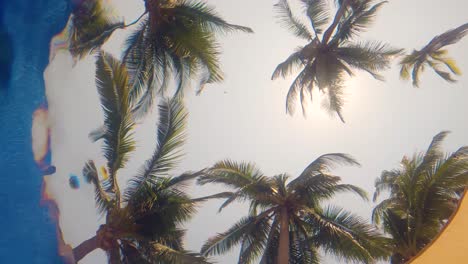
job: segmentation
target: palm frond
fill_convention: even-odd
[[[351,192],[357,195],[365,201],[367,201],[369,200],[367,192],[363,189],[354,185],[348,184],[339,184],[335,186],[335,192]]]
[[[270,227],[268,222],[274,209],[270,209],[255,216],[243,217],[224,233],[220,233],[206,241],[202,247],[201,252],[204,256],[221,254],[229,250],[233,247],[241,243],[244,244],[244,261],[251,261],[261,252],[263,241],[267,239],[267,234]],[[259,239],[259,241],[255,242],[251,239]],[[263,230],[256,230],[261,226]],[[246,239],[251,241],[249,242],[245,242]],[[247,249],[250,245],[253,248]]]
[[[301,180],[305,178],[319,174],[329,171],[339,165],[344,165],[361,166],[353,157],[348,154],[342,153],[329,153],[320,156],[309,164],[299,176],[288,184],[289,187],[293,187],[295,185],[299,185]]]
[[[201,254],[207,256],[212,255],[216,255],[221,254],[226,252],[243,241],[245,235],[249,230],[253,230],[256,228],[256,224],[259,218],[252,216],[242,218],[231,227],[225,232],[217,234],[216,236],[212,237],[205,242],[201,249]]]
[[[377,13],[383,6],[383,5],[389,1],[380,1],[374,4],[373,1],[358,1],[352,6],[351,11],[347,13],[344,17],[339,23],[335,34],[330,42],[331,43],[341,43],[345,41],[349,40],[356,36],[361,32],[366,30],[373,22],[375,18]]]
[[[306,10],[306,14],[310,21],[316,36],[322,33],[324,29],[323,27],[329,22],[330,18],[328,7],[328,2],[325,0],[301,0],[304,5]]]
[[[452,77],[450,73],[446,72],[439,68],[439,62],[444,64],[453,74],[460,75],[461,71],[456,65],[454,60],[445,56],[448,51],[441,49],[448,45],[454,44],[462,39],[468,32],[468,22],[454,29],[447,31],[444,33],[435,37],[425,46],[420,50],[416,50],[404,57],[400,62],[401,67],[400,76],[404,79],[409,79],[409,72],[411,68],[413,68],[412,73],[413,86],[418,87],[419,85],[419,75],[424,68],[424,65],[427,64],[441,77],[445,80],[451,82],[457,81]],[[431,62],[430,58],[436,60]]]
[[[292,54],[283,62],[278,65],[273,73],[272,77],[270,78],[273,80],[281,76],[283,78],[287,77],[289,75],[296,69],[303,64],[302,59],[302,48],[298,48],[297,51]]]
[[[185,140],[185,129],[187,114],[183,105],[182,102],[177,99],[172,99],[170,100],[163,100],[159,106],[159,112],[160,116],[158,125],[157,140],[156,148],[151,158],[147,160],[145,166],[137,176],[130,181],[126,193],[126,198],[129,199],[137,192],[141,186],[149,183],[160,178],[168,177],[169,171],[174,168],[181,156],[181,147]]]
[[[442,47],[454,44],[461,40],[468,32],[468,23],[466,23],[458,27],[447,31],[442,34],[435,37],[434,37],[424,49],[427,49],[433,51],[439,50]]]
[[[75,8],[72,13],[72,28],[70,43],[70,52],[75,57],[81,58],[98,49],[104,44],[115,30],[124,26],[124,23],[112,15],[112,11],[105,7],[101,1],[93,0],[85,0]]]
[[[223,19],[215,12],[214,8],[209,6],[202,2],[188,0],[184,0],[179,2],[173,9],[173,15],[178,18],[190,20],[194,23],[198,24],[206,31],[212,32],[229,33],[236,31],[240,31],[248,33],[253,33],[252,28],[231,24],[227,22]]]
[[[295,110],[295,106],[299,91],[303,94],[303,89],[309,88],[309,93],[312,94],[313,82],[314,82],[316,65],[315,63],[310,64],[306,65],[293,82],[290,87],[287,95],[286,102],[286,113],[292,115]],[[300,101],[303,111],[305,106],[302,104],[306,101],[304,95],[302,95],[302,99]]]
[[[229,160],[224,160],[217,163],[211,167],[205,170],[205,174],[198,178],[198,183],[202,185],[209,183],[215,183],[222,184],[235,189],[240,189],[255,182],[260,181],[260,182],[264,181],[264,177],[259,169],[252,163],[247,163],[243,162],[239,163]]]
[[[207,264],[211,263],[204,257],[200,256],[196,253],[192,253],[187,251],[179,251],[160,243],[153,243],[152,246],[154,251],[152,254],[154,258],[158,260],[158,262],[165,263],[180,263]]]
[[[99,178],[97,169],[93,161],[89,160],[85,165],[83,169],[83,175],[88,182],[93,184],[95,191],[95,200],[100,214],[103,214],[113,206],[112,200],[110,195],[106,192],[102,185],[101,181]]]
[[[220,52],[219,45],[215,40],[215,37],[212,32],[205,31],[200,25],[192,24],[190,26],[181,24],[179,25],[168,28],[166,43],[174,53],[181,57],[186,57],[186,59],[192,60],[202,68],[206,69],[207,73],[206,80],[201,80],[202,84],[222,81],[224,77],[219,64],[219,56]]]
[[[317,245],[321,246],[324,250],[349,261],[359,261],[367,263],[380,259],[385,259],[390,255],[389,240],[380,235],[376,228],[371,225],[366,223],[363,219],[337,207],[328,206],[324,211],[322,215],[317,214],[309,214],[306,220],[313,225],[318,225],[321,227],[320,232],[311,238]]]
[[[116,176],[117,171],[124,166],[128,159],[130,154],[135,148],[135,142],[133,138],[133,132],[134,122],[131,113],[128,96],[129,95],[128,76],[125,67],[117,60],[110,55],[105,53],[101,53],[96,63],[96,83],[104,112],[104,124],[106,132],[104,136],[104,155],[106,159],[109,172],[109,180],[116,193],[118,202],[120,193],[117,183]]]
[[[344,96],[343,89],[342,80],[338,79],[331,84],[326,88],[326,96],[327,94],[328,101],[324,100],[322,106],[322,107],[326,109],[331,116],[335,115],[334,114],[338,115],[339,119],[344,123],[345,123],[344,117],[343,116],[342,111],[344,104]]]
[[[263,252],[270,230],[271,226],[269,222],[269,217],[263,217],[256,222],[255,227],[248,230],[248,232],[245,232],[241,245],[238,261],[239,264],[253,264]]]
[[[277,4],[274,5],[277,11],[280,22],[284,26],[295,35],[300,38],[307,40],[311,40],[314,38],[307,28],[307,26],[302,23],[293,13],[291,9],[287,0],[279,0]]]
[[[384,44],[380,42],[363,42],[365,43],[349,44],[337,48],[338,58],[344,61],[349,65],[359,70],[363,70],[369,73],[376,79],[383,80],[383,78],[378,74],[380,71],[388,69],[390,67],[391,59],[401,53],[402,49],[391,48],[388,44]]]

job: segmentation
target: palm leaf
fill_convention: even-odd
[[[173,14],[175,17],[182,18],[189,20],[196,24],[199,24],[201,28],[208,32],[212,32],[229,33],[236,31],[240,31],[248,33],[253,33],[253,30],[251,28],[228,23],[223,19],[215,12],[214,8],[209,6],[202,2],[187,0],[183,0],[176,5],[173,10]]]
[[[99,178],[98,174],[97,169],[93,161],[88,161],[83,169],[83,175],[88,182],[92,183],[95,189],[95,199],[98,209],[99,213],[103,214],[113,206],[113,204],[109,195],[104,189]]]
[[[297,51],[292,54],[283,62],[278,65],[273,73],[273,74],[271,78],[273,80],[281,76],[283,78],[287,77],[289,75],[296,69],[303,64],[302,59],[302,48],[298,48]]]
[[[366,0],[364,1],[355,2],[355,4],[351,9],[339,23],[335,34],[329,43],[341,43],[351,39],[361,32],[367,29],[373,22],[375,18],[377,13],[383,6],[388,1],[381,1],[373,5],[373,1]]]
[[[128,161],[129,155],[135,148],[135,143],[133,139],[133,132],[134,122],[131,115],[130,107],[128,97],[129,93],[128,80],[128,76],[125,67],[117,60],[110,55],[105,53],[101,53],[96,63],[96,83],[104,112],[104,124],[106,133],[103,137],[104,141],[104,155],[106,159],[109,172],[109,180],[116,194],[118,203],[120,194],[116,178],[116,174],[119,169],[124,167],[125,163]]]
[[[328,23],[330,19],[330,15],[328,9],[328,5],[327,1],[323,0],[301,0],[305,6],[307,16],[309,19],[316,35],[316,36],[322,33],[324,29],[323,27]]]
[[[375,78],[379,80],[383,80],[384,79],[377,73],[390,67],[391,59],[401,53],[402,49],[393,48],[386,44],[379,42],[364,42],[366,43],[349,44],[338,48],[337,52],[340,59],[344,61],[349,65],[359,70],[363,70],[371,74]]]
[[[225,232],[219,233],[215,236],[207,240],[201,249],[201,253],[206,256],[209,255],[221,254],[229,250],[233,247],[243,242],[247,237],[247,240],[250,233],[253,236],[259,236],[266,240],[265,236],[267,231],[268,226],[266,221],[268,221],[269,217],[273,210],[270,209],[257,216],[250,216],[242,218],[237,222],[230,228]],[[249,259],[258,254],[259,248],[255,250],[250,250],[249,256],[245,255],[244,257]],[[256,230],[259,223],[262,223],[263,230]],[[257,244],[256,247],[260,247]]]
[[[160,115],[157,136],[157,145],[152,157],[147,161],[144,167],[138,175],[130,181],[126,193],[126,198],[128,199],[138,192],[141,187],[155,180],[169,176],[168,174],[170,170],[172,170],[179,160],[181,156],[180,149],[185,140],[185,127],[187,115],[182,103],[176,99],[162,101],[159,107],[159,113]]]
[[[412,74],[413,86],[418,87],[419,85],[419,74],[423,69],[425,64],[429,64],[440,77],[449,82],[455,82],[451,74],[438,68],[438,63],[428,60],[431,58],[439,62],[442,62],[454,75],[460,75],[461,71],[456,65],[454,60],[446,57],[447,51],[442,49],[443,47],[454,44],[462,39],[468,32],[468,22],[454,29],[449,30],[435,37],[425,46],[420,50],[414,50],[411,54],[407,55],[400,61],[401,69],[400,74],[403,79],[408,79],[410,68],[413,67]]]
[[[179,251],[160,243],[153,243],[152,246],[154,251],[152,254],[155,259],[159,262],[164,263],[168,263],[195,264],[209,264],[209,262],[203,257],[195,253],[191,253],[186,251]]]
[[[322,215],[317,214],[309,214],[307,219],[312,225],[316,224],[322,227],[320,232],[315,236],[311,238],[314,243],[321,246],[327,252],[331,252],[336,256],[343,258],[350,261],[372,262],[377,259],[386,259],[390,253],[387,239],[380,235],[376,228],[368,224],[361,218],[336,207],[327,207],[324,211]]]
[[[124,27],[123,21],[119,21],[117,18],[112,16],[112,11],[107,9],[101,1],[93,0],[85,0],[75,8],[72,14],[72,29],[70,43],[70,52],[75,57],[82,58],[95,50],[100,48],[116,29]]]
[[[294,15],[291,10],[287,0],[279,0],[277,4],[274,5],[277,11],[280,22],[282,24],[290,31],[295,35],[300,38],[307,40],[313,39],[312,35],[304,24],[296,17]]]
[[[331,153],[322,155],[308,165],[300,175],[296,179],[291,181],[287,186],[293,188],[296,186],[301,185],[301,181],[306,180],[306,178],[328,171],[334,168],[339,165],[349,165],[360,166],[360,164],[351,156],[347,154],[343,153]]]

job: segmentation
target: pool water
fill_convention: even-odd
[[[0,90],[0,201],[1,206],[0,225],[2,232],[0,239],[0,263],[61,263],[58,254],[55,227],[55,223],[50,219],[46,208],[40,206],[42,176],[41,172],[34,162],[31,147],[31,135],[32,115],[35,109],[46,104],[44,89],[43,73],[48,63],[49,55],[49,44],[52,37],[61,31],[66,23],[70,10],[69,0],[0,0],[0,28],[2,39],[1,43],[8,46],[12,52],[2,54],[1,66],[2,72],[2,80]]]

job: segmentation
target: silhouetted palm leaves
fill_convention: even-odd
[[[422,71],[427,67],[432,68],[440,77],[449,82],[456,82],[452,74],[458,75],[462,74],[460,70],[453,59],[447,56],[448,51],[443,47],[454,44],[462,39],[468,32],[468,23],[467,23],[435,37],[424,47],[420,50],[414,50],[411,54],[407,55],[400,61],[401,69],[400,74],[401,78],[407,80],[411,78],[414,86],[419,87],[419,77]]]
[[[403,263],[414,256],[434,238],[457,207],[457,202],[468,182],[468,147],[462,147],[454,153],[447,155],[441,150],[441,144],[448,132],[442,132],[435,136],[427,151],[423,153],[414,155],[410,158],[404,157],[401,163],[401,168],[390,171],[384,171],[375,183],[376,189],[374,200],[378,198],[382,191],[390,191],[390,196],[382,201],[373,209],[373,220],[378,223],[382,222],[384,229],[393,239],[394,253],[392,257],[392,263]]]
[[[383,79],[379,72],[388,68],[392,57],[400,53],[401,49],[396,49],[380,42],[371,42],[355,41],[355,37],[362,31],[369,27],[378,11],[386,1],[363,0],[359,1],[337,1],[338,8],[333,21],[328,28],[324,27],[332,20],[327,0],[301,0],[310,25],[305,24],[293,14],[287,0],[280,0],[276,5],[280,20],[290,31],[298,37],[308,42],[305,46],[301,46],[282,63],[278,65],[273,74],[272,79],[279,77],[286,77],[299,68],[300,72],[290,87],[286,101],[286,112],[292,114],[295,108],[295,101],[299,98],[304,115],[306,103],[312,99],[312,93],[315,86],[328,97],[328,101],[325,105],[328,110],[337,114],[343,122],[342,110],[343,104],[344,74],[353,75],[352,69],[362,70],[367,72],[377,79]]]
[[[386,239],[380,236],[376,229],[359,217],[337,207],[322,207],[321,202],[328,200],[338,193],[343,192],[354,192],[366,200],[366,193],[361,189],[352,185],[339,183],[342,178],[328,174],[328,169],[338,164],[358,165],[356,161],[348,155],[336,153],[323,155],[313,162],[296,178],[290,181],[288,175],[282,174],[271,177],[267,177],[251,163],[238,163],[227,160],[219,162],[202,172],[198,182],[202,184],[214,183],[221,184],[233,190],[212,196],[212,198],[227,198],[221,206],[220,210],[235,201],[247,201],[251,204],[248,216],[242,218],[228,230],[209,239],[203,246],[201,252],[205,255],[223,254],[236,245],[241,245],[238,263],[255,263],[258,258],[261,263],[319,263],[318,249],[322,248],[326,252],[343,258],[349,261],[361,261],[367,263],[387,256]]]

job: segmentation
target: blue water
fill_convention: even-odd
[[[13,50],[12,63],[4,62],[1,69],[8,69],[12,72],[2,71],[2,84],[0,88],[0,235],[0,263],[59,263],[54,223],[48,218],[47,209],[39,206],[41,185],[41,177],[40,172],[36,167],[32,157],[30,132],[33,112],[37,107],[45,103],[43,73],[48,63],[49,43],[52,37],[60,31],[66,23],[70,8],[67,0],[0,0],[0,23],[7,32],[10,38],[5,43],[11,42]]]

